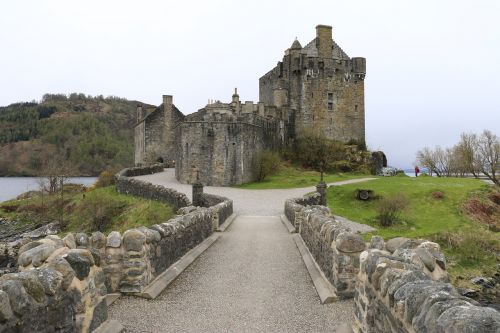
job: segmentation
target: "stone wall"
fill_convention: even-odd
[[[442,333],[447,332],[474,332],[489,333],[500,332],[500,313],[492,308],[478,306],[476,302],[460,295],[454,287],[448,283],[444,257],[437,244],[420,240],[412,240],[399,238],[391,240],[384,244],[383,240],[374,238],[370,249],[360,255],[360,270],[356,288],[355,305],[356,321],[353,327],[354,331],[367,333],[402,332]]]
[[[302,198],[286,200],[285,205],[285,211],[286,215],[296,228],[313,257],[325,276],[334,288],[337,296],[341,299],[351,298],[354,296],[356,281],[356,277],[359,270],[359,254],[366,249],[366,245],[361,236],[353,233],[334,219],[327,207],[314,205],[319,199],[319,195],[316,194]]]
[[[221,209],[218,205],[210,208],[188,207],[182,208],[179,215],[163,223],[154,225],[150,227],[141,227],[125,231],[123,235],[115,231],[106,236],[98,231],[89,236],[83,233],[69,234],[63,239],[68,247],[86,248],[99,258],[105,277],[105,283],[108,293],[116,292],[127,293],[140,293],[156,277],[186,253],[212,234],[214,229],[213,224],[214,217],[218,219],[218,214]]]
[[[255,177],[253,165],[255,155],[265,149],[272,149],[276,150],[282,145],[285,134],[284,122],[268,120],[254,114],[245,114],[237,116],[232,114],[201,115],[195,114],[182,123],[178,129],[179,133],[176,163],[176,178],[182,183],[192,184],[199,181],[205,185],[216,186],[226,186],[254,181]]]
[[[295,226],[324,275],[330,281],[340,299],[354,297],[356,319],[352,328],[357,333],[374,333],[397,332],[405,333],[478,332],[487,333],[500,332],[500,313],[492,308],[480,307],[474,300],[461,296],[449,282],[445,258],[438,244],[424,240],[399,237],[391,239],[386,242],[379,236],[373,236],[369,245],[365,244],[361,236],[353,233],[334,219],[327,207],[314,205],[318,202],[318,194],[302,198],[290,199],[285,202],[285,215]]]
[[[233,213],[233,201],[228,199],[224,197],[211,194],[203,193],[201,195],[202,207],[208,207],[211,209],[214,223],[214,227],[218,227],[226,221]]]
[[[176,190],[153,184],[139,180],[130,178],[129,177],[155,173],[163,171],[163,165],[153,165],[153,166],[130,168],[122,170],[115,176],[115,183],[117,191],[120,193],[128,194],[144,198],[162,202],[170,204],[176,209],[190,205],[190,201],[185,194],[176,191]]]
[[[105,299],[106,291],[104,273],[100,265],[100,258],[87,249],[71,249],[65,246],[64,241],[55,235],[22,246],[19,251],[19,264],[20,272],[7,274],[0,277],[0,332],[89,332],[95,329],[107,319],[107,308]]]

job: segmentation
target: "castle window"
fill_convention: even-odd
[[[328,100],[327,105],[328,111],[333,111],[333,93],[328,93]]]
[[[358,112],[358,106],[356,103],[355,107],[355,111],[354,109],[356,115]]]

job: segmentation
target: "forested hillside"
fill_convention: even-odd
[[[43,172],[49,162],[57,161],[57,165],[63,165],[66,173],[73,176],[86,175],[97,175],[105,169],[114,169],[133,165],[133,128],[137,102],[115,97],[89,96],[74,93],[68,96],[59,94],[46,94],[40,103],[18,103],[0,108],[0,176],[26,175],[35,176]]]

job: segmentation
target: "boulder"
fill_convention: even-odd
[[[71,265],[71,267],[75,273],[75,276],[80,280],[85,279],[88,275],[90,271],[90,267],[94,265],[93,255],[87,250],[81,249],[75,249],[71,250],[66,254],[62,257]]]
[[[75,249],[77,247],[75,238],[73,234],[72,233],[68,233],[63,239],[65,246],[71,249]]]
[[[81,248],[87,248],[89,244],[89,240],[87,235],[84,233],[77,233],[75,237],[77,246]]]
[[[112,231],[107,237],[106,246],[109,247],[117,248],[121,246],[121,243],[122,241],[120,233],[116,231]]]
[[[93,232],[90,238],[90,243],[91,247],[98,249],[103,248],[106,246],[106,242],[107,242],[106,236],[102,233],[98,231],[98,232]]]
[[[407,237],[397,237],[387,241],[385,245],[386,246],[386,250],[392,253],[401,245],[410,239],[406,238]]]
[[[411,259],[412,262],[415,262],[417,260],[421,261],[426,268],[430,271],[434,271],[436,264],[434,257],[427,249],[421,247],[414,249],[414,253]]]
[[[7,320],[12,317],[13,313],[10,304],[9,297],[7,293],[1,290],[0,291],[0,322],[3,322]]]
[[[385,245],[384,239],[380,236],[372,236],[370,244],[370,249],[374,249],[383,250]]]
[[[346,232],[338,235],[335,242],[337,250],[347,253],[351,253],[365,251],[366,245],[361,236],[356,234]]]
[[[138,251],[136,252],[142,251],[143,247],[146,243],[146,237],[143,233],[136,229],[132,229],[126,231],[123,236],[123,242],[125,250],[130,251]]]
[[[450,308],[443,312],[437,319],[436,326],[444,332],[471,332],[492,333],[496,333],[500,332],[500,313],[492,308],[462,305]]]

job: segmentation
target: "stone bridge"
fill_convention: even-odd
[[[302,196],[315,190],[313,187],[287,190],[248,190],[224,187],[205,187],[204,192],[231,198],[233,202],[234,211],[237,216],[231,226],[222,233],[218,240],[192,264],[154,301],[132,297],[121,297],[110,308],[110,315],[132,332],[277,332],[314,332],[331,331],[354,321],[354,308],[352,300],[331,303],[322,305],[301,256],[292,237],[280,220],[286,198]],[[192,186],[178,183],[174,176],[172,168],[163,172],[134,178],[175,189],[186,194],[191,200]],[[366,226],[352,223],[351,227],[364,230]],[[367,180],[368,179],[338,182],[342,184]]]
[[[327,207],[319,205],[323,198],[311,188],[283,190],[246,190],[234,188],[200,187],[180,184],[174,179],[173,170],[153,166],[123,170],[116,176],[117,191],[169,203],[177,208],[179,215],[164,223],[128,230],[122,236],[119,232],[67,235],[63,238],[52,236],[22,244],[18,251],[19,272],[0,277],[0,332],[189,332],[354,332],[358,333],[469,332],[500,333],[500,313],[493,309],[482,307],[474,301],[460,295],[448,281],[445,259],[438,244],[419,239],[396,238],[386,241],[376,235],[367,244],[359,234],[373,229],[331,214]],[[337,187],[347,183],[371,181],[373,177],[334,183]]]

